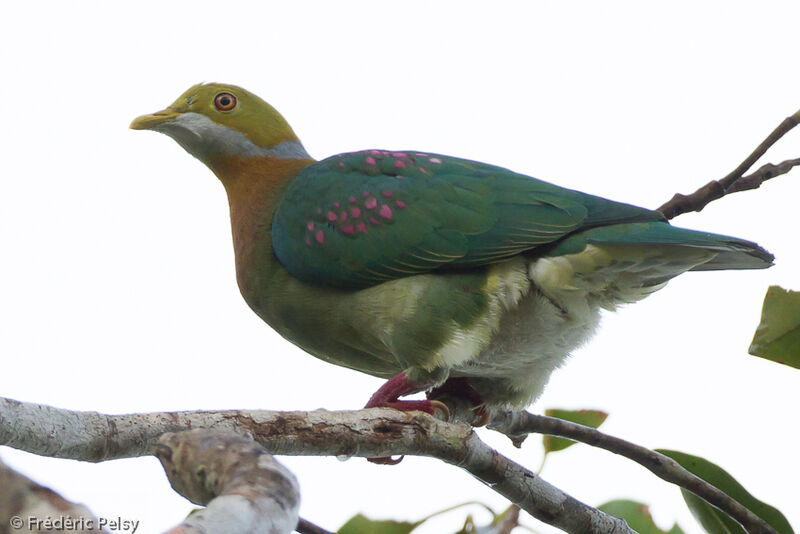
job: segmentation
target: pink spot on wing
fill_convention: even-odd
[[[384,204],[381,207],[379,212],[380,216],[386,219],[392,219],[393,215],[391,208],[388,205]]]
[[[422,173],[427,174],[427,170],[425,168],[421,167],[419,167],[419,169]]]
[[[339,167],[343,168],[345,166],[343,162],[339,162]]]
[[[395,152],[391,154],[393,155],[391,156],[398,158],[403,158],[407,157],[407,154],[405,153],[399,152]]]
[[[394,202],[396,203],[395,204],[398,208],[403,209],[407,207],[407,205],[405,202],[398,200]]]
[[[356,207],[352,207],[350,210],[351,216],[355,218],[359,218],[361,216],[361,212],[360,208]]]
[[[341,221],[343,222],[347,220],[348,217],[346,212],[344,211],[342,211],[339,216]]]
[[[372,150],[371,149],[370,154],[375,155],[380,155],[381,153],[381,151],[377,150]]]
[[[403,168],[406,166],[405,162],[404,162],[400,160],[396,160],[394,166],[397,168]]]
[[[429,158],[429,160],[431,163],[440,164],[441,162],[442,161],[438,158]]]
[[[347,235],[353,235],[354,233],[354,229],[353,225],[349,225],[347,226],[341,227],[340,230],[341,232]]]
[[[354,197],[352,196],[348,198],[350,203],[354,203],[358,200]]]
[[[422,157],[427,157],[428,155],[429,154],[421,153],[417,153],[414,155]]]
[[[365,202],[365,207],[368,209],[373,209],[377,207],[377,199],[373,197],[369,197]]]
[[[338,202],[334,203],[334,207],[337,208],[341,207],[340,206],[340,204],[341,203]]]
[[[369,156],[367,158],[366,156],[365,162],[370,165],[374,165],[376,164],[376,160],[373,158]]]
[[[337,216],[334,212],[330,211],[328,212],[327,213],[327,219],[332,222],[337,220],[338,217]]]
[[[325,238],[324,234],[322,230],[318,230],[315,234],[315,239],[317,243],[322,244],[324,243]]]
[[[310,231],[313,231],[314,229],[315,224],[314,221],[308,221],[307,225],[307,229]]]
[[[371,217],[370,216],[369,221],[372,225],[378,226],[382,225],[382,223],[376,219]]]
[[[366,227],[365,223],[361,222],[359,222],[356,226],[357,231],[360,233],[366,233]]]

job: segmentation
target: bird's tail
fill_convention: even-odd
[[[709,259],[689,269],[697,271],[739,269],[758,269],[767,268],[773,265],[774,256],[756,243],[733,237],[675,227],[665,222],[649,222],[645,223],[630,223],[598,227],[574,234],[561,241],[549,254],[555,256],[580,252],[588,245],[608,245],[673,246],[704,250],[711,253]]]
[[[598,227],[568,236],[531,264],[531,277],[544,294],[563,308],[588,314],[590,302],[611,311],[621,304],[635,302],[662,288],[669,280],[689,270],[759,269],[771,266],[773,258],[771,254],[754,243],[731,237],[673,227],[665,222],[646,222],[621,224]]]

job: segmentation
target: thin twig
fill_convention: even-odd
[[[796,158],[783,161],[777,165],[769,163],[764,165],[754,172],[739,179],[731,185],[727,192],[731,193],[755,189],[760,187],[763,182],[780,175],[788,173],[794,167],[800,165],[800,158]]]
[[[496,534],[510,534],[519,524],[519,519],[520,509],[516,505],[512,505],[505,516],[500,523]]]
[[[300,534],[335,534],[322,528],[306,520],[301,517],[298,522],[297,526],[294,530]]]
[[[492,429],[517,439],[522,435],[530,433],[546,434],[570,439],[609,451],[639,463],[660,478],[684,488],[723,511],[737,521],[750,533],[769,533],[776,534],[772,527],[727,494],[688,471],[671,458],[625,440],[611,436],[593,428],[556,418],[532,414],[524,411],[496,413],[488,425]]]
[[[771,165],[766,165],[748,177],[750,184],[758,184],[750,186],[737,185],[744,175],[767,151],[773,145],[800,122],[800,110],[785,119],[764,139],[748,157],[726,176],[719,180],[711,181],[690,195],[675,194],[671,200],[655,210],[662,213],[668,220],[682,214],[693,211],[700,211],[709,203],[733,192],[756,188],[765,180],[786,172],[798,163],[791,164],[781,172],[770,174],[763,169]],[[789,160],[776,166],[772,164],[771,168],[777,169],[793,160]]]

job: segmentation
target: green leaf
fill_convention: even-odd
[[[598,428],[607,418],[608,414],[604,412],[596,410],[575,410],[547,409],[544,415],[565,420],[571,422],[594,428]],[[553,436],[543,435],[543,443],[545,454],[562,450],[567,448],[576,443],[575,441]]]
[[[726,493],[771,526],[781,534],[794,534],[793,530],[782,513],[775,508],[755,498],[727,472],[715,464],[702,458],[678,451],[659,449],[655,451],[673,459],[690,472]],[[681,490],[685,501],[694,516],[707,532],[711,534],[745,534],[744,529],[726,514],[687,491]]]
[[[358,514],[346,522],[337,532],[337,534],[408,534],[422,523],[418,522],[413,523],[388,520],[381,520],[379,521],[371,520],[360,514]]]
[[[490,510],[494,517],[489,525],[481,526],[476,525],[472,515],[468,515],[462,529],[454,534],[496,534],[500,532],[509,532],[519,525],[518,519],[520,510],[516,505],[512,504],[505,510],[499,514],[495,514]]]
[[[625,520],[632,529],[640,534],[683,534],[682,529],[676,524],[668,531],[660,529],[654,522],[650,513],[649,509],[646,505],[630,500],[614,500],[599,506],[598,509],[606,513]]]
[[[514,519],[518,516],[510,517],[513,505],[501,514],[497,514],[487,505],[474,501],[470,501],[449,507],[431,514],[415,522],[402,522],[390,520],[371,520],[361,514],[355,516],[349,520],[338,530],[336,534],[408,534],[425,522],[433,517],[450,512],[457,509],[469,506],[478,506],[487,510],[493,517],[491,524],[485,527],[475,527],[472,516],[468,515],[464,528],[458,534],[465,532],[475,533],[480,532],[487,534],[491,532],[494,527],[500,526],[503,521]]]
[[[750,354],[800,369],[800,292],[787,290],[777,286],[771,286],[766,293],[762,310],[761,322],[757,328],[749,350]]]
[[[692,514],[705,531],[711,534],[747,534],[747,532],[734,520],[727,515],[705,501],[685,489],[681,489],[681,493],[686,503]]]

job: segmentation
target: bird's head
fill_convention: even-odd
[[[237,86],[213,83],[195,85],[182,94],[174,103],[162,111],[138,117],[129,126],[137,130],[153,130],[170,136],[192,155],[208,164],[217,157],[233,156],[302,159],[309,157],[288,123],[274,108],[257,96]]]

